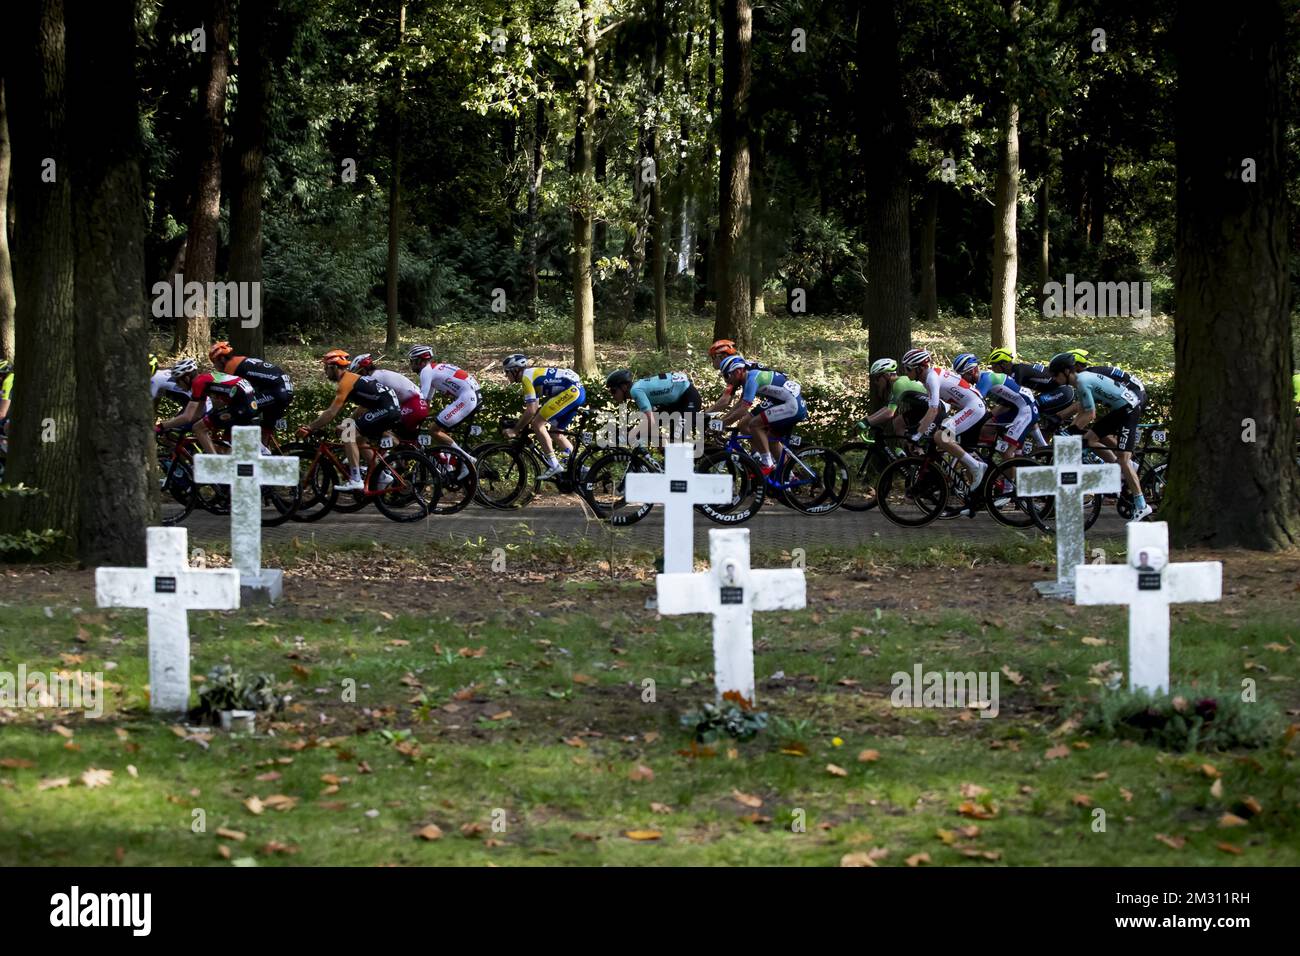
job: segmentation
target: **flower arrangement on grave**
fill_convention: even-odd
[[[1184,687],[1169,695],[1153,695],[1143,690],[1131,691],[1123,690],[1107,693],[1090,709],[1081,722],[1081,729],[1103,736],[1154,744],[1164,750],[1187,752],[1268,746],[1277,740],[1283,725],[1276,709],[1269,703],[1261,701],[1244,702],[1239,691]]]
[[[236,671],[229,665],[221,664],[213,668],[208,674],[207,681],[199,690],[199,703],[190,714],[191,719],[202,722],[218,723],[222,711],[244,710],[273,713],[281,709],[286,700],[275,692],[273,676],[267,673],[243,674]]]
[[[767,728],[768,713],[753,710],[739,694],[727,693],[720,704],[709,702],[704,704],[699,711],[691,711],[681,716],[681,725],[692,732],[694,742],[700,744],[713,743],[724,735],[740,741],[751,739]]]

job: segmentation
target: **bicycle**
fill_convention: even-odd
[[[389,519],[400,522],[410,522],[426,517],[439,500],[441,489],[439,470],[429,458],[413,447],[378,448],[371,446],[372,453],[366,466],[363,490],[351,494],[362,499],[362,506],[370,501]],[[340,477],[351,473],[342,442],[328,441],[322,436],[314,435],[285,447],[286,453],[297,454],[306,465],[300,485],[301,503],[296,516],[303,521],[317,521],[336,508]]]
[[[548,467],[530,427],[511,440],[485,443],[470,451],[477,461],[478,481],[478,500],[488,507],[505,510],[524,507],[541,491],[542,481],[540,476]],[[578,435],[574,451],[562,459],[564,467],[560,473],[547,479],[561,493],[581,493],[580,484],[587,461],[597,449],[593,433],[582,432],[581,428],[592,419],[594,411],[583,408],[568,429],[551,429],[552,434]],[[504,418],[498,421],[502,429],[510,427],[516,419]]]
[[[194,479],[193,455],[201,453],[192,433],[158,433],[158,462],[160,471],[159,498],[160,516],[165,527],[181,523],[197,506],[215,515],[228,515],[230,508],[229,489],[224,485],[197,484]],[[299,504],[299,490],[295,487],[261,486],[262,526],[282,525],[293,516]],[[229,453],[229,446],[222,435],[213,439],[221,454]],[[279,446],[272,444],[272,454],[279,454]]]
[[[801,436],[790,434],[776,440],[781,450],[770,473],[763,475],[762,468],[743,445],[749,436],[742,437],[737,428],[732,428],[726,441],[719,450],[705,454],[705,464],[726,461],[729,466],[739,461],[744,465],[736,479],[743,481],[740,491],[752,493],[758,488],[774,491],[776,500],[807,516],[828,514],[838,508],[848,494],[849,478],[847,465],[834,450],[821,446],[802,446]],[[758,510],[765,496],[755,495],[756,500],[745,520]],[[721,422],[710,422],[710,431],[722,430]],[[734,515],[738,512],[733,509],[727,515]]]
[[[883,430],[860,420],[856,424],[860,439],[842,444],[835,450],[847,465],[849,478],[849,490],[842,504],[847,510],[858,512],[869,511],[877,506],[876,486],[881,471],[893,461],[906,455],[902,447],[903,438],[894,436],[886,436]]]

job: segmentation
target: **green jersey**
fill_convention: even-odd
[[[888,400],[888,406],[891,411],[895,411],[905,395],[910,392],[917,392],[922,400],[926,400],[926,389],[923,384],[905,376],[899,376],[893,383]]]

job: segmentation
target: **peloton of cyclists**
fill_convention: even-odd
[[[971,493],[977,496],[988,466],[967,449],[979,435],[980,427],[989,414],[979,390],[953,370],[931,366],[931,352],[923,348],[913,348],[903,355],[900,364],[912,379],[925,385],[929,407],[911,438],[918,442],[923,436],[932,435],[935,445],[961,463],[969,473]],[[941,420],[941,408],[945,402],[953,412]]]
[[[613,372],[606,378],[605,385],[615,403],[621,405],[632,400],[644,415],[651,434],[657,425],[656,413],[670,415],[671,431],[675,440],[683,440],[696,431],[695,418],[701,410],[702,398],[686,372],[667,372],[634,380],[630,370],[620,369]]]
[[[347,482],[335,485],[338,491],[360,491],[365,487],[361,465],[362,454],[368,463],[374,454],[367,440],[378,440],[389,430],[401,424],[401,410],[397,395],[392,389],[371,378],[366,378],[348,370],[352,358],[341,349],[331,349],[322,358],[325,377],[337,386],[334,401],[310,423],[299,428],[296,435],[301,438],[323,429],[339,415],[345,405],[353,402],[360,407],[361,413],[344,420],[341,432],[350,472]],[[393,479],[387,471],[378,478],[381,486]]]
[[[523,385],[524,407],[515,425],[505,430],[506,437],[513,438],[525,428],[531,428],[543,450],[547,469],[538,476],[541,481],[558,475],[564,468],[556,454],[548,426],[556,430],[555,438],[566,458],[573,453],[573,445],[562,431],[586,402],[586,392],[579,376],[571,369],[556,367],[533,367],[526,355],[515,353],[503,358],[503,366],[508,382]]]

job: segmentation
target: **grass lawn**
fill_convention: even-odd
[[[695,747],[678,717],[713,697],[707,618],[658,618],[643,605],[654,590],[646,559],[610,567],[585,554],[515,553],[508,571],[493,575],[486,553],[350,548],[281,554],[289,602],[278,608],[191,614],[195,676],[222,662],[273,675],[292,703],[250,738],[186,728],[148,716],[144,612],[95,610],[89,573],[59,568],[9,570],[1,583],[0,671],[102,670],[111,687],[103,717],[27,708],[0,711],[0,864],[257,864],[838,864],[844,859],[881,865],[1300,864],[1300,779],[1293,725],[1300,713],[1295,615],[1300,558],[1225,555],[1225,601],[1175,610],[1173,674],[1199,696],[1253,678],[1278,724],[1267,745],[1247,751],[1183,754],[1083,733],[1078,720],[1124,662],[1123,608],[1081,609],[1026,597],[1029,582],[1043,577],[1046,547],[984,549],[970,545],[811,555],[808,611],[755,615],[759,705],[772,720],[754,740]],[[894,708],[890,675],[920,664],[927,670],[986,671],[1000,675],[999,716],[983,719],[973,709]]]

